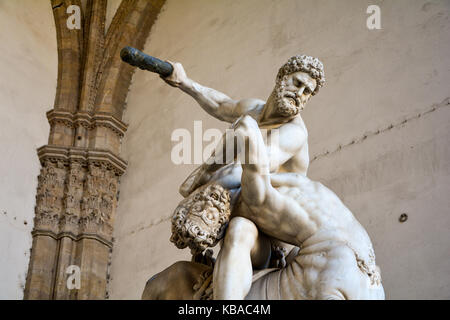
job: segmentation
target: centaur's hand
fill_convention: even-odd
[[[173,71],[171,75],[167,77],[161,77],[165,82],[173,87],[179,87],[187,83],[189,79],[188,78],[184,69],[181,63],[176,62],[172,62],[168,60],[167,60],[173,67]]]

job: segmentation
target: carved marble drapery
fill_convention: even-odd
[[[128,126],[121,120],[133,71],[132,67],[121,62],[119,54],[121,48],[127,45],[142,49],[151,28],[165,0],[122,0],[107,32],[105,27],[107,0],[88,0],[82,12],[81,30],[67,28],[67,6],[76,5],[82,8],[81,0],[50,0],[54,15],[58,48],[58,77],[54,108],[47,113],[50,129],[48,144],[38,149],[38,154],[42,167],[38,180],[32,247],[24,296],[25,299],[103,299],[107,296],[108,266],[113,243],[113,231],[115,212],[117,204],[120,177],[125,171],[128,163],[120,157],[121,141]],[[66,269],[71,265],[79,266],[81,271],[81,288],[68,290]]]

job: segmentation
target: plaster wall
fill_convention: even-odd
[[[351,0],[339,1],[311,0],[294,1],[250,0],[243,1],[193,0],[168,0],[152,30],[145,48],[146,52],[159,58],[182,62],[189,76],[200,83],[219,90],[236,99],[252,97],[266,99],[272,89],[278,68],[292,55],[302,53],[319,57],[324,64],[327,84],[309,103],[302,115],[308,128],[311,161],[309,176],[333,189],[366,228],[373,242],[388,299],[450,299],[450,232],[449,196],[450,190],[450,110],[448,102],[450,77],[449,2],[410,0],[384,1]],[[194,121],[201,120],[203,129],[214,128],[225,129],[228,125],[208,116],[192,98],[162,82],[155,74],[137,70],[130,93],[125,118],[130,126],[123,142],[123,156],[130,164],[121,182],[109,291],[112,299],[139,298],[148,278],[178,260],[190,258],[188,250],[178,250],[170,241],[170,217],[179,200],[178,187],[197,165],[175,165],[171,160],[171,133],[178,128],[187,128],[193,135]],[[367,7],[375,3],[381,7],[381,30],[370,30],[366,27]],[[398,219],[403,212],[410,218],[401,224]]]
[[[13,1],[0,1],[0,50],[2,54],[0,61],[0,145],[2,150],[0,160],[0,299],[22,299],[30,251],[37,181],[40,165],[36,152],[37,148],[47,143],[49,127],[45,113],[52,108],[55,94],[57,74],[57,59],[56,38],[53,17],[49,1],[17,0]]]

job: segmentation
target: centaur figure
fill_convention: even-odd
[[[326,222],[324,226],[316,226],[317,230],[302,225],[294,213],[286,214],[267,206],[266,200],[272,205],[273,197],[269,197],[255,207],[254,201],[258,202],[262,193],[254,191],[254,186],[244,184],[248,164],[237,161],[230,164],[221,165],[226,150],[230,144],[225,137],[222,142],[223,148],[214,154],[211,159],[192,174],[179,189],[185,198],[175,211],[173,222],[173,235],[171,239],[180,248],[188,246],[195,252],[201,252],[209,246],[214,246],[223,236],[226,227],[226,234],[215,267],[192,262],[179,262],[149,280],[142,298],[178,299],[182,298],[193,299],[212,295],[216,299],[269,298],[314,299],[326,297],[344,298],[378,298],[383,295],[374,294],[373,287],[383,291],[369,238],[347,209],[339,202],[365,236],[359,239],[368,245],[365,251],[346,240],[339,242],[352,251],[359,270],[368,276],[372,295],[319,295],[317,288],[308,288],[313,281],[325,282],[317,276],[317,272],[323,274],[314,263],[307,264],[298,262],[299,257],[306,253],[305,244],[315,243],[311,235],[321,234],[329,227],[336,235],[343,232],[339,226],[332,228],[329,216],[338,217],[335,213],[318,213],[316,208],[309,212],[311,221],[318,224],[317,217],[322,215]],[[290,59],[279,71],[275,87],[267,102],[255,99],[248,99],[236,101],[217,91],[202,86],[187,77],[181,64],[174,63],[174,73],[163,80],[193,96],[206,111],[219,119],[233,123],[236,135],[244,139],[245,134],[257,134],[257,138],[247,139],[265,151],[263,156],[250,152],[246,155],[258,162],[255,166],[268,171],[262,174],[274,186],[270,189],[289,197],[295,194],[290,200],[306,206],[305,213],[312,204],[312,198],[326,207],[327,198],[321,200],[321,195],[305,195],[305,200],[300,201],[305,191],[299,186],[291,186],[293,180],[316,185],[305,178],[309,162],[306,128],[299,114],[308,100],[324,84],[323,65],[317,59],[307,56],[297,56]],[[274,257],[273,244],[282,242],[295,246],[287,260],[289,265],[281,264],[283,269],[266,269],[252,276],[254,270],[267,268],[270,257]],[[279,135],[278,144],[271,144],[270,134],[265,141],[261,135],[260,128],[275,128]],[[332,250],[321,242],[318,255],[323,261],[330,250],[336,255],[339,249]],[[303,269],[304,279],[291,279],[294,267]],[[288,275],[284,281],[287,287],[267,290],[267,286],[276,285]],[[260,296],[262,292],[274,293],[274,296]],[[270,221],[273,226],[269,227],[263,221]],[[278,273],[285,274],[284,278],[277,278]],[[287,293],[294,286],[296,292]],[[329,189],[333,199],[338,199]],[[257,217],[249,212],[259,212]],[[341,279],[340,275],[336,275],[336,279]],[[293,230],[299,233],[294,236]]]

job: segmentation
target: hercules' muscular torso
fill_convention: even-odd
[[[270,161],[271,159],[270,169],[272,173],[279,172],[292,172],[301,174],[306,176],[309,165],[309,157],[308,142],[307,138],[308,136],[307,129],[301,117],[297,116],[287,124],[297,126],[301,131],[304,136],[303,142],[299,148],[297,152],[292,154],[290,159],[283,163],[277,165],[277,164],[273,162],[274,157],[269,156]],[[271,130],[268,131],[268,138],[271,134]],[[269,144],[265,141],[267,146]],[[270,153],[270,146],[268,149]],[[265,129],[262,126],[261,129]]]

